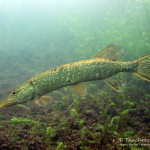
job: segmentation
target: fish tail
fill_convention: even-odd
[[[135,74],[141,78],[145,80],[150,81],[150,55],[146,55],[146,56],[140,58],[134,61],[138,64],[137,69]]]

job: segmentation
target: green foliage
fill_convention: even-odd
[[[150,98],[150,94],[145,94],[146,99],[147,98]]]
[[[123,136],[127,138],[127,137],[134,136],[136,132],[133,130],[130,130],[123,132]]]
[[[96,130],[100,131],[104,133],[105,131],[106,130],[104,125],[97,123],[95,123],[92,125],[95,129]]]
[[[112,107],[117,105],[113,102],[111,102],[110,105]]]
[[[136,109],[126,109],[124,110],[119,114],[124,115],[126,116],[130,114],[128,113],[135,112],[136,112]]]
[[[78,120],[77,123],[79,127],[80,128],[84,126],[85,122],[85,120]]]
[[[75,107],[77,107],[79,103],[79,99],[78,98],[74,98],[73,101],[74,108]]]
[[[65,145],[63,142],[57,142],[57,145],[56,150],[61,150],[67,147]]]
[[[10,123],[15,124],[23,124],[21,123],[28,124],[38,124],[40,122],[36,121],[32,120],[33,119],[21,118],[13,117],[12,119],[11,117]]]
[[[83,138],[89,133],[89,131],[87,127],[84,127],[80,129],[80,137]]]
[[[125,109],[127,110],[123,110],[121,113],[121,115],[128,115],[130,111],[129,109]]]
[[[133,108],[135,105],[135,103],[128,100],[123,103],[125,107],[126,106],[129,108]]]
[[[76,109],[74,108],[73,107],[70,111],[70,115],[73,117],[78,117],[78,113]]]
[[[120,120],[120,116],[115,116],[111,118],[111,125],[118,123]]]
[[[45,134],[46,138],[50,138],[56,135],[56,129],[50,128],[52,127],[47,127],[45,131]]]

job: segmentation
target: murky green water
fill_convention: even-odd
[[[81,0],[83,1],[75,0],[15,0],[0,0],[0,100],[6,98],[12,90],[32,77],[44,71],[63,64],[85,59],[89,59],[95,56],[104,48],[111,43],[115,43],[123,47],[127,53],[124,56],[124,60],[132,60],[150,54],[150,0]],[[71,150],[76,149],[99,150],[116,148],[117,149],[139,149],[148,150],[149,146],[147,141],[142,143],[140,140],[139,144],[148,144],[146,145],[131,145],[136,142],[127,141],[126,138],[135,139],[149,139],[150,115],[150,82],[142,80],[130,74],[125,74],[124,77],[127,83],[124,93],[117,93],[110,88],[101,81],[92,82],[86,83],[87,94],[84,99],[79,98],[73,90],[66,88],[53,92],[53,102],[49,105],[45,107],[39,107],[32,101],[22,106],[15,106],[8,108],[0,109],[0,149],[51,149],[66,149]]]

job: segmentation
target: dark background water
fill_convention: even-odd
[[[0,0],[0,99],[6,97],[11,90],[33,76],[43,71],[62,64],[94,57],[98,53],[105,47],[111,43],[117,43],[126,49],[126,58],[129,59],[137,58],[150,53],[150,30],[149,26],[150,22],[150,4],[149,0],[104,0],[106,1],[98,0],[54,0],[29,0],[31,1],[23,0]]]

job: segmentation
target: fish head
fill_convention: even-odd
[[[33,86],[29,83],[30,84],[27,84],[23,85],[18,88],[17,88],[14,90],[13,91],[6,99],[1,102],[0,101],[0,105],[1,109],[3,107],[7,107],[23,103],[27,102],[33,99],[34,97],[35,90]]]

